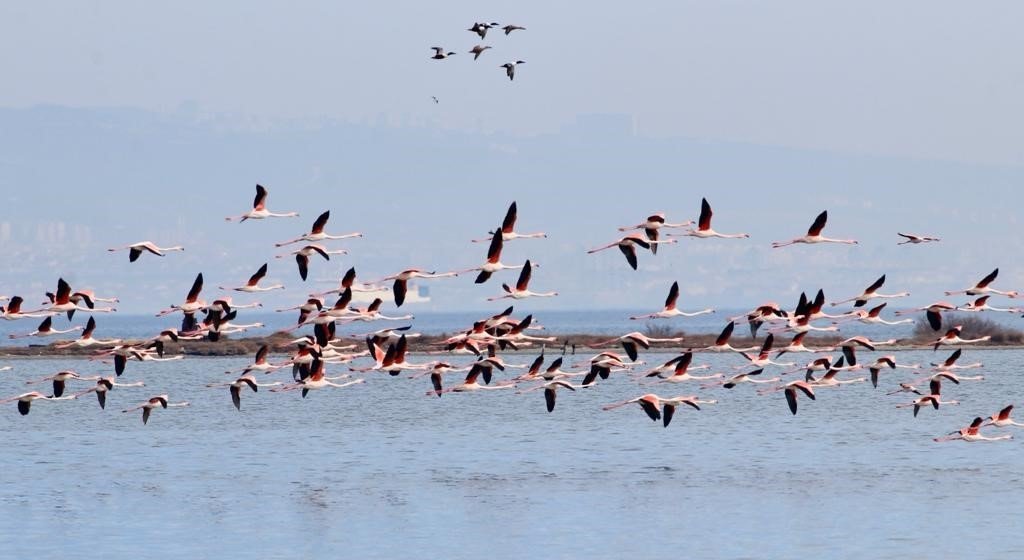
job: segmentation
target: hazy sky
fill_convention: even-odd
[[[1024,12],[1021,2],[912,1],[843,3],[814,1],[696,1],[575,4],[529,1],[499,4],[475,1],[417,2],[212,2],[185,0],[167,4],[128,1],[8,2],[0,6],[0,63],[4,78],[0,106],[22,107],[45,103],[79,106],[128,106],[167,110],[189,100],[205,110],[259,116],[325,116],[356,120],[390,116],[461,129],[552,132],[581,113],[634,114],[641,133],[737,141],[808,148],[965,161],[1024,164],[1024,59],[1024,35],[1018,31]],[[479,41],[466,28],[477,19],[524,25],[529,29],[506,37],[496,32],[484,42],[494,47],[474,63],[466,51]],[[498,64],[517,59],[526,60],[514,84],[508,82]],[[431,45],[458,51],[453,60],[429,61]],[[432,94],[443,100],[436,106],[428,100]]]
[[[968,8],[953,2],[862,3],[848,9],[819,2],[688,2],[574,9],[520,1],[514,11],[470,2],[361,4],[310,1],[297,8],[281,4],[176,2],[172,9],[134,2],[38,3],[0,6],[0,189],[10,210],[0,220],[0,294],[40,294],[64,275],[76,285],[122,296],[122,310],[144,313],[180,300],[198,271],[211,287],[241,282],[265,261],[271,262],[270,281],[283,281],[290,290],[261,298],[269,305],[289,303],[335,280],[351,265],[369,280],[409,267],[449,270],[479,265],[486,247],[466,243],[497,225],[510,201],[520,201],[522,230],[548,230],[551,239],[510,243],[504,262],[540,261],[534,288],[562,292],[555,301],[530,302],[530,308],[657,308],[673,279],[682,283],[686,308],[746,306],[774,299],[791,306],[801,290],[827,289],[830,298],[850,297],[886,272],[891,290],[914,292],[908,304],[930,304],[946,289],[965,287],[999,265],[1003,289],[1024,288],[1024,269],[1007,249],[1024,245],[1019,213],[1024,204],[1024,128],[1018,102],[1024,98],[1023,39],[1016,30],[1024,5],[994,2]],[[584,250],[616,239],[616,228],[663,210],[673,219],[695,218],[703,195],[714,203],[718,230],[751,232],[751,241],[685,241],[655,257],[641,255],[641,272],[630,271],[617,251],[589,257]],[[272,243],[301,233],[325,209],[333,210],[331,231],[363,230],[367,238],[345,244],[353,255],[314,265],[310,283],[299,283],[293,262],[275,260]],[[432,284],[433,309],[489,309],[484,300],[516,275],[507,273],[481,288],[462,278]],[[822,208],[832,213],[827,234],[862,239],[861,247],[801,247],[772,252],[769,243],[802,234]],[[271,209],[301,211],[302,219],[237,225],[222,220],[247,208],[257,181],[271,187]],[[132,265],[105,248],[143,239],[188,246],[188,252]],[[492,48],[475,63],[465,51],[478,41],[466,29],[475,19],[522,24],[526,31],[488,36]],[[945,242],[932,247],[896,247],[898,230],[939,234]],[[513,59],[527,60],[511,84],[498,65]],[[460,52],[452,60],[429,60],[434,45]]]

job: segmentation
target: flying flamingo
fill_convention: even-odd
[[[92,335],[96,327],[96,322],[94,317],[90,317],[82,334],[78,339],[69,342],[53,345],[57,349],[63,349],[75,346],[79,347],[100,346],[113,346],[121,343],[122,339],[110,339],[104,340],[92,338]]]
[[[160,312],[155,316],[160,317],[177,311],[180,311],[187,316],[194,316],[195,313],[207,307],[207,303],[199,298],[203,285],[203,276],[200,272],[195,279],[183,303],[179,305],[172,305],[168,308]]]
[[[555,409],[557,390],[563,388],[575,392],[577,387],[567,382],[559,380],[554,380],[520,392],[522,394],[543,389],[546,403],[547,410],[550,414]]]
[[[321,293],[309,294],[314,298],[322,298],[334,294],[343,294],[347,289],[353,292],[361,292],[365,293],[374,292],[383,292],[388,291],[386,287],[365,283],[356,283],[356,272],[354,266],[345,273],[341,280],[338,288]]]
[[[271,217],[297,217],[300,215],[296,212],[276,213],[266,210],[266,203],[268,192],[266,188],[258,184],[256,186],[256,195],[253,204],[253,210],[239,216],[225,218],[226,221],[232,221],[236,220],[243,222],[249,219],[263,219]]]
[[[363,237],[362,233],[357,232],[339,235],[332,235],[324,233],[324,229],[330,217],[330,212],[329,210],[322,213],[315,221],[309,233],[306,233],[301,236],[291,240],[278,243],[274,247],[281,247],[300,242],[316,242],[330,240],[339,240]]]
[[[380,312],[380,308],[383,303],[383,299],[377,298],[366,308],[350,308],[354,313],[346,316],[341,319],[342,322],[347,323],[358,321],[369,322],[378,320],[399,321],[405,321],[414,319],[414,315],[394,316],[387,316]]]
[[[276,255],[276,258],[284,258],[294,254],[300,275],[303,281],[307,279],[310,256],[317,254],[329,261],[332,254],[339,255],[347,254],[347,250],[328,250],[321,245],[315,244],[310,244],[296,251],[283,255]]]
[[[713,214],[712,209],[706,198],[703,198],[697,228],[688,230],[682,235],[700,238],[716,238],[733,239],[750,238],[749,234],[744,233],[736,234],[722,234],[715,231],[711,228],[711,222]]]
[[[488,298],[488,301],[495,301],[503,299],[524,299],[530,297],[553,297],[558,296],[558,292],[553,291],[549,292],[532,292],[527,288],[531,279],[533,266],[528,258],[522,269],[514,289],[507,284],[502,284],[502,287],[506,293],[505,295]]]
[[[830,349],[822,348],[812,348],[805,346],[804,341],[808,333],[805,332],[801,333],[797,333],[789,345],[778,350],[776,356],[778,358],[787,353],[809,353],[816,354],[830,351]]]
[[[122,413],[128,413],[142,409],[142,420],[144,425],[147,424],[152,411],[159,408],[167,409],[170,408],[181,408],[190,406],[190,402],[169,403],[169,399],[168,395],[164,394],[150,398],[145,402],[133,408],[123,410]]]
[[[942,313],[957,310],[956,306],[950,303],[944,302],[937,302],[928,306],[908,311],[897,311],[895,315],[900,316],[915,312],[926,311],[926,319],[933,330],[938,331],[942,328]]]
[[[999,312],[1020,313],[1022,310],[1018,308],[1000,308],[991,306],[987,303],[991,296],[987,295],[978,298],[974,301],[958,307],[958,311],[977,312],[988,311]]]
[[[974,286],[963,290],[951,291],[945,292],[947,296],[951,295],[955,295],[963,293],[969,296],[977,296],[994,294],[1006,296],[1012,298],[1018,297],[1018,292],[1014,291],[1002,291],[989,287],[995,281],[999,274],[999,269],[997,268]]]
[[[125,383],[118,383],[114,377],[99,377],[95,386],[75,394],[74,399],[91,393],[95,393],[101,409],[105,409],[106,399],[107,393],[115,387],[141,387],[145,386],[143,382]]]
[[[666,299],[664,308],[660,311],[646,315],[630,317],[631,320],[662,319],[666,319],[674,317],[694,317],[702,315],[714,313],[716,311],[710,308],[695,312],[690,313],[681,311],[677,308],[677,302],[680,291],[677,280],[672,285]]]
[[[692,363],[693,353],[689,352],[679,355],[661,365],[655,367],[641,376],[646,378],[663,377],[664,372],[671,374],[675,372],[677,364],[682,361],[686,361],[688,365]],[[704,365],[700,366],[691,366],[688,368],[692,371],[710,369],[710,365]]]
[[[76,332],[84,328],[81,326],[75,326],[69,329],[64,330],[54,329],[52,327],[52,316],[47,316],[40,324],[37,328],[37,330],[24,334],[10,334],[9,338],[13,339],[33,337],[41,337],[64,334]]]
[[[52,381],[53,393],[53,397],[61,397],[65,391],[67,380],[94,381],[101,378],[98,376],[84,377],[74,371],[66,370],[44,378],[26,381],[26,385],[32,385]]]
[[[245,373],[234,381],[229,383],[216,383],[207,385],[208,388],[219,388],[228,387],[232,401],[236,409],[240,411],[241,397],[241,389],[247,385],[253,392],[258,392],[258,387],[274,387],[282,385],[281,381],[267,384],[259,384],[251,373]]]
[[[610,244],[590,250],[586,253],[592,254],[612,248],[618,247],[625,257],[630,266],[633,270],[637,270],[638,264],[636,248],[638,246],[644,249],[651,249],[658,244],[667,243],[674,243],[678,241],[674,239],[664,240],[650,240],[644,239],[640,234],[630,234]]]
[[[990,341],[992,337],[990,336],[985,336],[973,339],[963,339],[960,337],[963,327],[958,325],[949,330],[944,336],[935,341],[933,351],[937,351],[940,346],[946,345],[969,344],[980,343]]]
[[[854,307],[860,308],[864,306],[870,301],[874,299],[890,299],[901,298],[910,296],[910,292],[903,292],[896,294],[882,294],[877,292],[884,284],[886,280],[886,275],[883,275],[878,279],[861,294],[849,299],[832,303],[831,306],[837,306],[845,303],[854,302]]]
[[[51,305],[42,311],[53,314],[67,313],[69,319],[72,318],[75,311],[83,311],[89,313],[108,313],[117,311],[113,308],[95,308],[93,304],[94,301],[91,292],[85,291],[72,292],[70,285],[63,278],[59,278],[58,283],[58,287],[56,293],[48,293],[47,295],[50,299]],[[79,305],[83,300],[86,304],[85,308]]]
[[[440,388],[440,384],[435,384],[435,388],[427,393],[428,397],[434,395],[439,397],[443,394],[448,393],[475,392],[483,390],[495,390],[510,389],[516,386],[510,382],[505,382],[492,385],[480,385],[479,378],[485,371],[485,366],[478,362],[472,366],[463,383],[449,388]]]
[[[988,437],[980,435],[980,428],[988,424],[984,424],[985,420],[977,416],[970,426],[961,429],[946,436],[934,439],[935,442],[946,442],[960,440],[967,442],[988,442],[1009,440],[1013,439],[1012,435],[1008,434],[995,437]]]
[[[730,321],[726,326],[718,337],[713,345],[699,350],[714,352],[735,352],[739,353],[758,351],[762,347],[756,346],[739,349],[732,347],[729,343],[735,327],[735,322]]]
[[[538,238],[546,238],[547,234],[543,232],[532,233],[528,234],[521,234],[514,231],[517,218],[517,204],[514,200],[508,209],[500,230],[487,232],[490,237],[471,240],[475,243],[490,242],[497,231],[501,232],[503,241],[510,241],[515,239]]]
[[[772,245],[773,248],[780,248],[796,244],[808,244],[831,243],[856,245],[859,241],[853,240],[833,239],[822,236],[821,233],[826,225],[828,217],[827,211],[823,211],[815,220],[809,229],[806,236],[801,237],[785,242],[777,242]]]
[[[632,332],[613,339],[588,345],[592,348],[602,348],[615,343],[620,343],[632,361],[636,361],[638,356],[638,347],[643,347],[645,350],[650,348],[651,343],[678,343],[683,341],[684,337],[666,338],[651,338],[639,332]]]
[[[870,374],[870,379],[873,387],[877,388],[878,384],[879,375],[883,368],[888,368],[894,370],[899,368],[902,369],[919,369],[919,364],[909,365],[910,366],[897,364],[895,356],[890,355],[878,358],[875,362],[868,367]]]
[[[244,375],[254,371],[261,371],[265,373],[271,373],[286,366],[282,365],[276,365],[269,363],[267,358],[269,353],[269,347],[266,343],[259,347],[255,355],[255,358],[252,364],[246,366],[240,370],[233,370],[225,371],[226,374],[240,373]]]
[[[684,405],[689,406],[697,410],[701,410],[699,405],[704,404],[717,404],[716,400],[702,400],[695,396],[680,396],[669,398],[660,398],[662,404],[663,414],[663,427],[668,428],[674,416],[677,407]]]
[[[977,363],[966,365],[957,365],[957,361],[962,357],[962,349],[958,349],[953,352],[947,360],[940,364],[936,363],[930,364],[934,367],[933,371],[940,371],[963,370],[978,369],[983,367],[983,363]]]
[[[674,229],[685,228],[693,225],[694,221],[690,220],[683,223],[667,223],[664,213],[656,213],[646,218],[645,222],[632,226],[620,227],[619,232],[625,232],[639,229],[643,230],[648,240],[654,242],[659,241],[659,229]],[[648,247],[643,248],[649,248],[655,255],[657,252],[657,243]]]
[[[857,310],[852,313],[851,318],[865,324],[878,324],[890,326],[905,324],[910,324],[914,323],[914,319],[907,319],[895,321],[888,321],[879,316],[888,304],[884,303],[868,311]]]
[[[166,252],[185,251],[184,247],[180,246],[163,247],[159,247],[155,244],[149,241],[143,241],[120,247],[107,249],[110,252],[115,252],[123,250],[129,250],[129,261],[134,263],[145,250],[157,256],[164,257]]]
[[[994,426],[1003,428],[1008,427],[1024,427],[1024,423],[1017,423],[1011,418],[1011,414],[1014,408],[1014,405],[1009,405],[996,414],[993,415],[986,420],[986,426]]]
[[[73,395],[62,397],[48,396],[38,392],[33,391],[5,399],[0,400],[0,404],[4,404],[17,401],[17,406],[19,413],[23,416],[29,413],[32,402],[36,400],[52,401],[67,400],[71,400],[75,398]]]
[[[812,385],[805,381],[798,380],[773,388],[759,391],[759,394],[767,394],[780,391],[784,391],[789,408],[792,414],[796,416],[798,409],[798,391],[802,393],[808,398],[815,401],[816,399]]]
[[[325,371],[325,363],[318,357],[314,354],[312,361],[309,365],[302,364],[299,368],[299,378],[294,384],[284,385],[270,390],[273,392],[284,392],[301,389],[301,394],[304,399],[311,390],[315,390],[324,389],[329,387],[342,388],[364,383],[365,379],[357,379],[345,383],[337,384],[332,381],[347,378],[347,376],[342,376],[331,378],[326,376]]]
[[[492,236],[487,255],[487,259],[485,263],[479,267],[465,270],[455,273],[460,274],[471,272],[480,271],[475,281],[476,284],[481,284],[487,281],[494,272],[507,269],[520,269],[523,265],[515,266],[504,265],[500,260],[503,247],[503,236],[499,228]]]
[[[324,307],[324,300],[314,297],[306,300],[306,302],[300,305],[287,308],[275,309],[275,312],[285,312],[295,310],[299,310],[300,313],[297,324],[299,326],[303,325],[309,317],[314,311],[322,311]]]
[[[52,316],[54,313],[37,310],[30,312],[22,312],[21,307],[24,302],[23,298],[19,296],[13,296],[8,302],[8,306],[0,306],[0,316],[6,320],[16,320],[26,318],[42,318]]]
[[[941,382],[937,379],[933,379],[930,383],[930,394],[922,396],[911,403],[898,405],[897,408],[906,408],[913,407],[913,414],[916,418],[922,407],[933,406],[937,411],[941,405],[956,405],[961,404],[957,401],[941,401]]]
[[[762,346],[758,355],[754,356],[745,352],[740,352],[741,355],[750,362],[750,366],[762,368],[772,365],[783,367],[792,367],[796,364],[791,362],[785,363],[774,362],[770,357],[774,343],[774,334],[769,334],[766,338]]]
[[[688,352],[683,355],[683,358],[676,362],[675,370],[670,376],[659,379],[656,383],[681,383],[691,381],[703,381],[722,378],[723,374],[716,374],[708,376],[694,376],[689,373],[689,367],[692,361],[693,356],[692,352]],[[661,377],[660,373],[653,376]],[[647,377],[653,377],[651,374]]]
[[[704,385],[700,388],[705,389],[718,386],[731,390],[743,383],[762,384],[778,383],[782,379],[778,377],[762,380],[753,378],[763,375],[764,369],[758,369],[750,372],[738,374],[728,378],[723,382]]]
[[[838,373],[845,370],[843,366],[844,359],[840,358],[826,373],[821,379],[815,379],[812,373],[807,373],[805,381],[813,387],[839,387],[845,385],[862,383],[866,381],[865,377],[848,380],[841,380],[837,378]]]
[[[934,242],[938,242],[942,240],[937,237],[901,233],[897,233],[897,235],[906,239],[907,240],[899,243],[897,245],[918,244]]]
[[[982,381],[986,378],[982,375],[970,376],[959,376],[951,371],[942,371],[914,380],[910,383],[918,384],[925,380],[940,380],[945,379],[957,385],[964,381]]]
[[[230,290],[248,293],[264,292],[279,289],[285,289],[285,286],[281,284],[275,284],[270,286],[262,287],[257,284],[266,276],[268,268],[268,264],[264,263],[255,274],[251,276],[246,284],[238,287],[228,288],[221,286],[220,290]]]
[[[661,398],[654,394],[647,394],[637,398],[609,405],[603,407],[603,410],[608,411],[614,410],[632,404],[638,404],[652,421],[656,422],[662,419],[661,404]]]
[[[408,289],[407,283],[411,279],[430,279],[455,277],[459,274],[455,272],[438,273],[434,271],[429,272],[416,268],[404,270],[394,275],[383,278],[381,282],[393,280],[393,294],[396,307],[400,307],[404,304]]]

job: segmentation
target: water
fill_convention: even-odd
[[[5,482],[0,488],[0,538],[7,558],[47,553],[74,558],[130,558],[145,547],[167,557],[542,558],[614,558],[677,554],[702,558],[841,557],[849,558],[946,557],[1020,557],[1024,540],[1011,521],[1024,514],[1022,439],[994,444],[936,444],[930,440],[1019,399],[1019,350],[968,350],[964,359],[986,361],[986,381],[946,387],[946,393],[964,405],[923,411],[918,419],[893,405],[911,400],[863,385],[820,390],[817,402],[801,401],[799,416],[791,416],[781,395],[757,397],[752,386],[701,391],[694,385],[657,387],[662,396],[693,393],[722,400],[702,411],[680,410],[669,430],[649,421],[637,406],[604,413],[600,406],[648,392],[625,377],[615,377],[594,389],[560,393],[555,413],[547,414],[540,392],[520,396],[511,391],[425,397],[429,381],[373,376],[362,387],[314,392],[305,401],[296,394],[244,393],[241,413],[232,408],[227,390],[202,388],[205,383],[225,380],[224,369],[246,365],[246,358],[191,358],[175,363],[135,363],[124,377],[147,382],[147,388],[119,388],[109,395],[107,411],[100,410],[92,395],[71,402],[36,402],[27,418],[18,416],[12,403],[0,408],[0,430],[9,435],[1,457]],[[6,361],[17,368],[0,374],[0,396],[25,392],[24,380],[72,367],[85,375],[104,368],[79,360],[34,359]],[[145,428],[138,414],[119,411],[161,392],[193,402],[191,408],[156,411]],[[695,359],[731,370],[737,358],[717,355]],[[931,352],[901,352],[902,362],[930,360]],[[887,387],[913,376],[900,369],[884,380]],[[507,356],[509,362],[527,362],[532,355]],[[668,355],[646,354],[648,362],[664,361]]]

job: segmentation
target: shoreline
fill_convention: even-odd
[[[264,344],[268,345],[272,354],[289,354],[296,336],[283,333],[276,333],[267,337],[251,337],[235,339],[225,338],[215,343],[206,341],[190,341],[165,344],[165,355],[183,355],[191,357],[228,357],[252,355]],[[552,335],[558,340],[547,344],[537,342],[516,350],[508,348],[502,353],[521,354],[537,353],[543,345],[551,355],[561,355],[564,348],[569,355],[575,346],[575,355],[608,350],[622,351],[617,343],[598,346],[590,346],[608,340],[608,336],[578,333]],[[56,341],[48,345],[12,346],[0,346],[0,359],[14,359],[91,357],[108,347],[72,348],[58,349],[53,346],[65,341]],[[667,353],[688,351],[692,346],[694,354],[714,353],[699,349],[713,345],[718,335],[702,334],[689,336],[679,333],[685,340],[680,343],[653,343],[647,352]],[[409,354],[420,355],[453,355],[440,349],[441,343],[451,335],[433,335],[409,339]],[[898,341],[898,345],[877,347],[877,353],[931,350],[934,339],[928,340],[912,338]],[[805,340],[806,345],[813,348],[833,346],[846,339],[840,337],[808,336]],[[969,346],[970,348],[990,350],[1024,350],[1024,345],[1013,343],[988,342]],[[764,338],[734,337],[732,343],[739,348],[763,344]],[[354,351],[363,351],[365,347],[362,340],[353,338],[350,342],[355,345]],[[827,352],[839,352],[838,348]],[[139,340],[127,342],[143,343]]]

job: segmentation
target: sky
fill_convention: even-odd
[[[533,289],[560,291],[558,299],[528,303],[531,309],[658,308],[672,280],[681,281],[684,309],[749,307],[770,299],[791,305],[801,292],[825,288],[831,300],[853,296],[885,272],[891,291],[912,291],[905,305],[923,305],[942,297],[941,290],[968,287],[998,265],[1003,289],[1024,288],[1024,270],[1009,252],[1023,242],[1018,211],[1024,206],[1024,134],[1018,105],[1024,83],[1018,4],[994,2],[969,9],[952,2],[861,3],[854,9],[817,2],[700,2],[615,4],[582,10],[536,2],[517,2],[514,10],[465,2],[364,5],[309,1],[298,7],[256,2],[186,3],[165,7],[126,2],[38,3],[0,6],[0,131],[0,187],[9,209],[0,220],[0,294],[42,294],[62,275],[75,285],[122,297],[121,311],[143,314],[181,300],[197,272],[204,272],[209,290],[242,282],[265,261],[288,290],[263,297],[268,306],[287,304],[333,284],[350,265],[367,281],[410,267],[453,271],[482,263],[486,247],[467,242],[498,225],[510,201],[518,200],[522,231],[548,231],[549,239],[510,242],[504,262],[538,261]],[[662,210],[673,220],[696,219],[702,196],[712,201],[716,230],[751,233],[750,241],[685,239],[630,271],[617,251],[588,256],[585,250],[616,240],[618,228]],[[273,243],[304,233],[320,211],[332,210],[331,232],[363,231],[364,239],[333,244],[352,253],[314,265],[309,282],[300,282],[291,260],[277,260]],[[516,275],[508,272],[481,287],[464,278],[431,282],[431,309],[478,310]],[[797,247],[773,252],[769,243],[801,235],[824,208],[831,212],[827,234],[861,239],[858,247]],[[270,209],[300,211],[299,219],[227,225],[222,218],[246,210],[258,181],[271,189]],[[134,263],[105,249],[144,239],[188,248],[185,253]],[[495,46],[474,63],[465,51],[479,41],[465,29],[477,19],[527,26],[508,37],[492,31],[485,43]],[[944,242],[932,246],[896,247],[899,230],[940,235]],[[518,59],[526,60],[509,83],[499,64]],[[429,60],[434,45],[459,52],[449,60]]]

